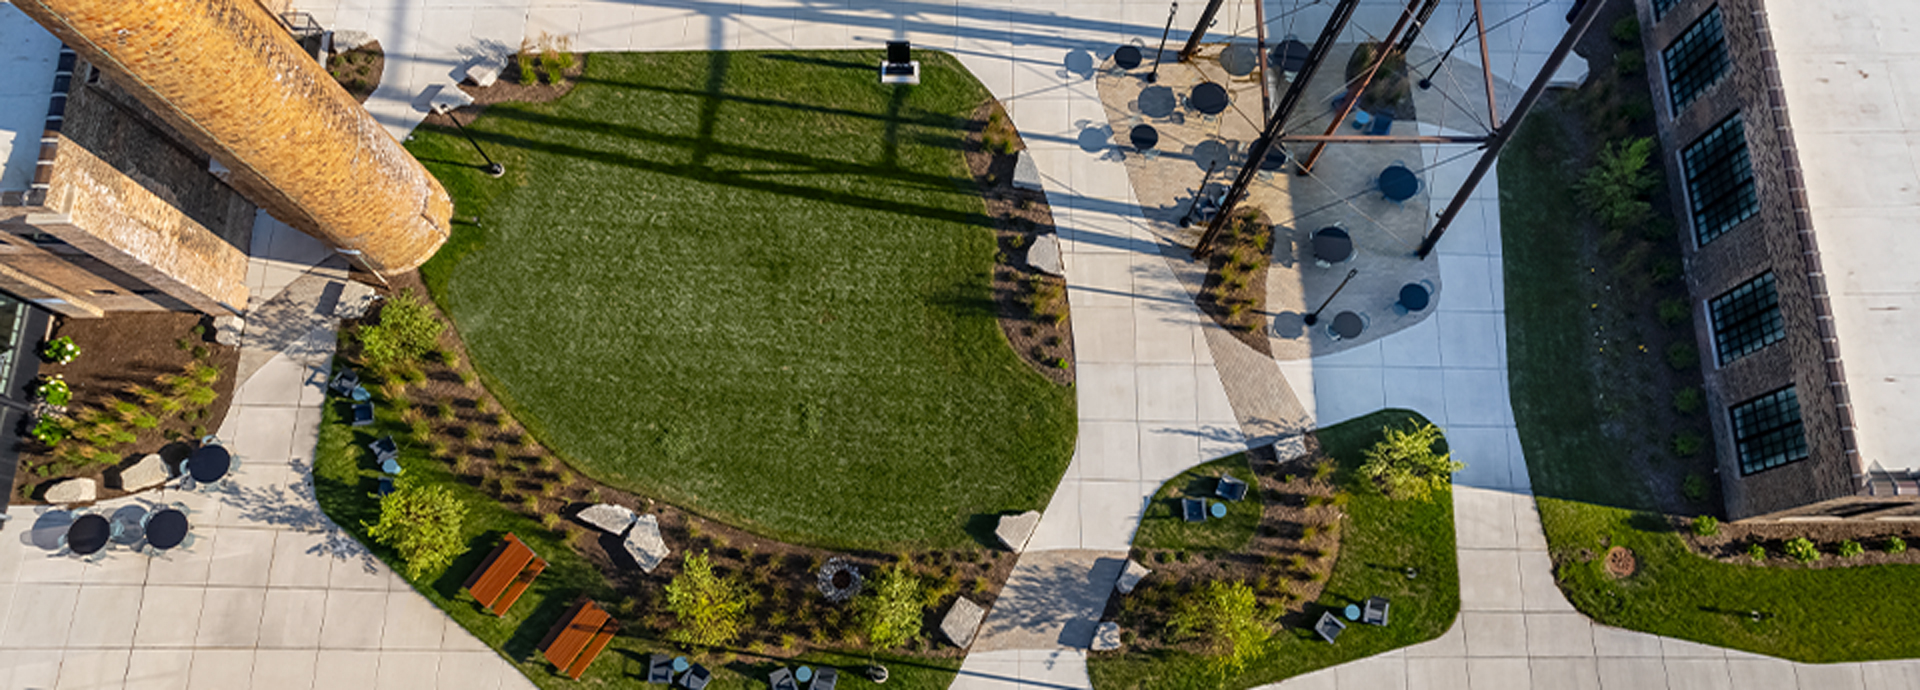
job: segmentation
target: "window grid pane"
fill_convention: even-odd
[[[1678,0],[1652,0],[1651,4],[1654,17],[1658,21]]]
[[[1796,392],[1793,387],[1788,387],[1732,408],[1731,415],[1742,474],[1749,474],[1804,459],[1808,456]]]
[[[1662,52],[1663,63],[1666,73],[1672,107],[1676,114],[1724,75],[1729,64],[1728,50],[1725,42],[1720,10],[1714,6]]]
[[[1738,223],[1756,214],[1758,206],[1741,116],[1736,113],[1691,144],[1682,153],[1697,240],[1703,246]]]
[[[1769,273],[1748,282],[1713,300],[1709,306],[1719,364],[1724,365],[1783,338],[1783,322],[1779,309],[1774,277]]]

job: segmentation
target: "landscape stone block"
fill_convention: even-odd
[[[474,98],[456,85],[450,84],[443,84],[439,90],[429,101],[429,110],[434,112],[451,111],[475,104]]]
[[[580,521],[612,534],[618,535],[624,533],[639,517],[630,509],[623,506],[608,504],[596,504],[580,511],[575,517]]]
[[[664,541],[659,530],[657,517],[653,515],[646,515],[638,518],[634,523],[623,544],[626,551],[644,571],[650,573],[671,553]]]
[[[955,602],[941,622],[940,629],[944,636],[956,646],[964,649],[969,646],[986,613],[985,609],[963,596],[957,598]]]
[[[1035,161],[1030,151],[1022,149],[1018,154],[1013,179],[1013,183],[1016,188],[1034,191],[1042,191],[1042,181]]]
[[[1149,568],[1133,560],[1129,560],[1125,568],[1116,581],[1116,590],[1122,594],[1130,594],[1137,586],[1139,582],[1152,572]]]
[[[1028,251],[1027,262],[1035,270],[1051,275],[1064,276],[1064,264],[1062,258],[1060,242],[1056,233],[1047,233],[1038,236]]]
[[[1002,516],[997,525],[995,534],[1003,545],[1010,550],[1017,552],[1022,550],[1036,529],[1041,518],[1041,513],[1034,511],[1029,511],[1016,515]]]
[[[240,344],[245,324],[244,319],[237,315],[228,314],[216,317],[213,322],[215,333],[215,341],[220,344],[230,346],[236,346]]]
[[[133,465],[119,471],[119,484],[122,490],[131,492],[162,485],[169,477],[169,472],[163,459],[157,454],[148,454]]]
[[[47,489],[45,499],[48,503],[59,504],[85,503],[95,501],[97,494],[97,486],[95,480],[88,478],[75,478],[58,482]]]
[[[1110,651],[1117,650],[1122,646],[1120,626],[1115,621],[1105,621],[1099,625],[1090,646],[1090,651]]]
[[[466,69],[465,74],[466,79],[478,87],[484,88],[493,85],[506,67],[506,60],[499,56],[486,56],[478,59],[476,63]]]

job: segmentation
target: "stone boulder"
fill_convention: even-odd
[[[494,84],[507,66],[505,57],[491,55],[478,58],[476,62],[465,70],[466,80],[481,88],[489,87]]]
[[[942,634],[956,646],[963,649],[969,646],[986,613],[984,608],[963,596],[958,598],[943,618],[940,627]]]
[[[428,104],[430,112],[447,112],[475,104],[474,98],[456,85],[450,84],[442,84],[437,93],[430,99]]]
[[[1060,242],[1057,233],[1047,233],[1038,236],[1028,250],[1027,263],[1035,270],[1054,276],[1064,276],[1064,268]]]
[[[609,533],[619,535],[623,533],[638,520],[638,516],[631,510],[623,506],[608,504],[596,504],[580,511],[576,516],[579,521]]]
[[[237,315],[228,314],[216,317],[213,322],[215,334],[215,341],[220,344],[230,346],[236,346],[240,344],[245,324],[244,319]]]
[[[148,454],[133,465],[119,471],[118,484],[123,491],[133,492],[161,485],[169,478],[169,471],[162,457],[157,454]]]
[[[1112,651],[1120,649],[1122,645],[1120,628],[1117,622],[1111,621],[1105,621],[1099,625],[1090,645],[1090,651]]]
[[[1023,149],[1018,153],[1012,182],[1015,188],[1033,191],[1043,191],[1041,178],[1037,165],[1030,151]]]
[[[1121,595],[1130,594],[1137,586],[1139,582],[1152,572],[1149,568],[1133,560],[1129,560],[1125,568],[1116,581],[1116,589]]]
[[[44,498],[48,503],[59,504],[88,503],[96,500],[97,494],[96,482],[89,478],[75,478],[58,482],[50,486],[46,491]]]
[[[639,517],[634,523],[623,544],[626,551],[644,571],[650,573],[670,554],[670,550],[664,542],[659,529],[656,515],[645,515]]]
[[[378,298],[376,291],[368,285],[348,279],[344,284],[334,310],[334,317],[342,319],[357,319],[366,315]]]
[[[1029,511],[1016,515],[1002,516],[999,520],[995,533],[1000,542],[1011,551],[1018,552],[1022,550],[1036,529],[1041,518],[1041,513],[1034,511]]]

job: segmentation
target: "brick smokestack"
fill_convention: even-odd
[[[256,0],[13,0],[13,4],[110,76],[232,172],[232,183],[277,218],[339,249],[359,251],[362,261],[383,274],[411,270],[430,258],[448,236],[452,202],[440,184],[339,85]]]

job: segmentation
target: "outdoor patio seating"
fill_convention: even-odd
[[[1394,119],[1391,114],[1381,113],[1372,113],[1368,125],[1363,129],[1363,134],[1374,136],[1384,136],[1390,134]]]
[[[575,680],[579,679],[586,669],[606,647],[619,629],[620,625],[592,601],[582,601],[573,607],[547,636],[539,647],[548,661],[560,672]]]
[[[674,676],[672,665],[672,657],[666,654],[657,653],[650,656],[646,682],[653,684],[671,684]]]
[[[376,462],[384,464],[386,461],[396,459],[398,454],[397,444],[390,434],[368,444],[369,449],[374,453]]]
[[[1316,265],[1322,268],[1330,268],[1335,264],[1350,261],[1354,255],[1353,243],[1350,234],[1344,229],[1336,225],[1322,228],[1312,233],[1311,248]]]
[[[359,376],[354,370],[344,369],[329,382],[329,387],[335,394],[346,395],[361,384]]]
[[[224,446],[213,440],[206,440],[202,446],[194,450],[182,464],[182,473],[187,475],[196,484],[212,483],[224,478],[233,469],[234,461],[232,453]]]
[[[1206,518],[1206,512],[1204,503],[1197,499],[1187,498],[1181,500],[1182,514],[1186,522],[1203,522]]]
[[[680,684],[687,690],[703,690],[712,682],[711,672],[703,666],[698,664],[693,664],[689,670],[681,677]]]
[[[1380,626],[1388,626],[1390,601],[1382,597],[1375,596],[1370,598],[1365,602],[1360,622],[1371,625]]]
[[[1430,304],[1433,287],[1431,281],[1423,280],[1416,283],[1411,283],[1403,286],[1399,292],[1398,300],[1392,305],[1394,312],[1398,315],[1404,315],[1426,309]]]
[[[1403,162],[1396,161],[1395,163],[1382,170],[1376,181],[1377,187],[1387,200],[1399,204],[1411,198],[1418,193],[1421,185],[1418,176]]]
[[[837,670],[832,668],[823,668],[817,670],[813,679],[809,686],[809,690],[834,690],[837,683]]]
[[[1314,626],[1314,630],[1317,635],[1328,643],[1334,643],[1337,638],[1347,627],[1345,623],[1338,619],[1330,610],[1323,613]]]
[[[1141,50],[1135,45],[1121,45],[1114,53],[1115,66],[1120,70],[1130,70],[1138,67],[1142,60]]]
[[[782,666],[770,673],[768,680],[770,690],[799,690],[798,686],[791,671]]]
[[[371,425],[374,421],[374,406],[370,403],[360,403],[353,405],[351,410],[352,418],[351,425],[356,427]]]
[[[377,492],[378,496],[383,497],[392,493],[395,489],[395,478],[390,475],[380,477]]]
[[[162,552],[178,547],[190,545],[190,523],[184,511],[170,507],[147,514],[142,527],[148,548]]]
[[[500,545],[482,563],[463,586],[485,610],[501,617],[549,564],[540,558],[515,535],[509,533]]]
[[[364,386],[355,385],[348,394],[351,400],[357,403],[361,403],[370,401],[371,395]]]
[[[1245,498],[1248,488],[1248,484],[1230,475],[1223,475],[1216,480],[1215,495],[1227,501],[1239,501]]]
[[[1364,314],[1348,311],[1342,311],[1334,317],[1327,327],[1327,333],[1332,340],[1338,341],[1356,338],[1364,332],[1370,321]]]

